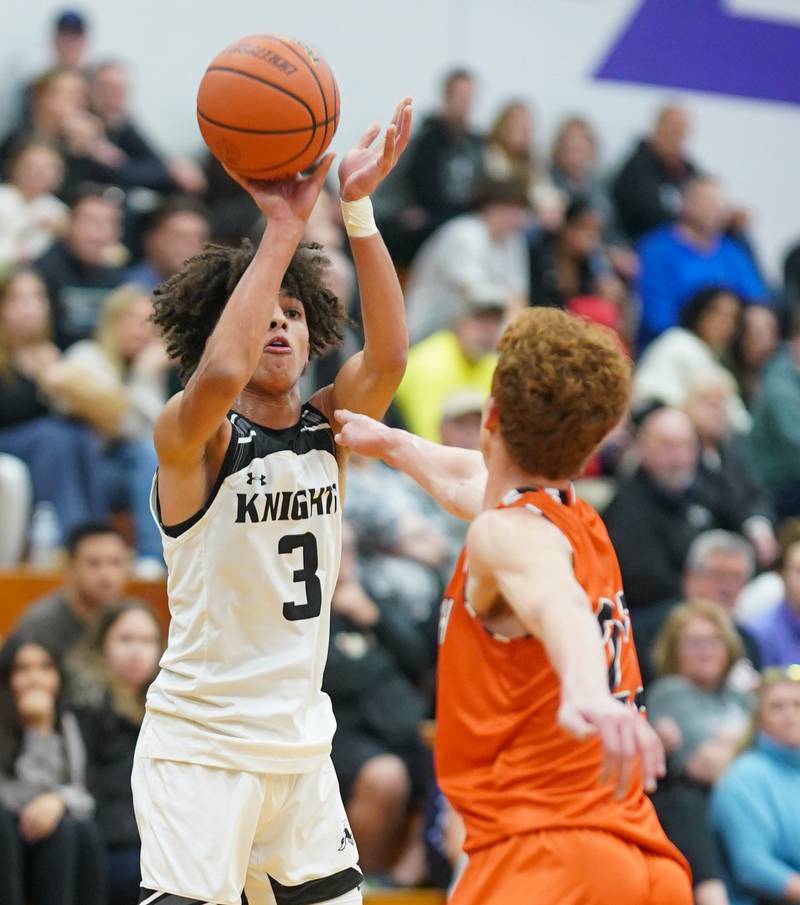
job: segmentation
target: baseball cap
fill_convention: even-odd
[[[475,389],[462,389],[453,392],[445,398],[442,408],[442,420],[458,419],[468,414],[482,414],[486,396]]]
[[[466,287],[462,293],[462,314],[474,314],[493,311],[505,312],[509,305],[509,299],[508,292],[502,288],[488,283],[483,283]]]
[[[54,31],[57,33],[62,32],[71,32],[79,34],[84,34],[87,29],[87,24],[85,16],[77,10],[63,10],[57,17],[55,21]]]

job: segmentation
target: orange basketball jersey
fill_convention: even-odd
[[[513,836],[547,829],[592,828],[611,832],[641,847],[685,862],[661,829],[638,772],[624,800],[615,800],[611,784],[597,784],[603,754],[598,739],[578,741],[563,730],[557,721],[561,685],[542,644],[532,636],[508,639],[490,632],[471,609],[465,595],[468,565],[463,551],[445,597],[440,625],[436,746],[437,775],[444,794],[467,823],[466,851],[471,852]],[[531,511],[531,518],[545,517],[561,530],[572,546],[575,575],[588,597],[601,628],[607,658],[609,686],[616,697],[631,706],[638,706],[642,695],[641,678],[617,559],[603,522],[594,510],[570,491],[563,493],[550,489],[514,491],[506,496],[499,508],[523,507]]]

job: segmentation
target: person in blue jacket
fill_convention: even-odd
[[[751,745],[734,761],[717,785],[712,798],[712,821],[722,843],[730,872],[728,883],[731,905],[758,905],[776,903],[800,902],[800,664],[783,669],[765,670],[755,717]]]

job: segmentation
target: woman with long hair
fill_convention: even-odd
[[[85,785],[85,749],[75,716],[64,705],[65,676],[57,654],[41,643],[32,642],[21,633],[8,639],[0,652],[0,811],[5,838],[0,849],[0,901],[7,905],[84,905],[103,902],[104,879],[99,838],[92,817],[95,804]]]

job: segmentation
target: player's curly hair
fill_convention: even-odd
[[[500,434],[512,460],[527,472],[555,481],[574,478],[606,434],[621,420],[629,404],[632,366],[615,335],[608,329],[553,308],[531,308],[520,313],[503,335],[492,390],[498,413]]]
[[[181,269],[155,290],[153,301],[153,319],[164,339],[169,356],[178,362],[181,380],[185,384],[198,365],[208,340],[231,294],[254,257],[255,252],[252,243],[245,239],[239,247],[208,244],[201,253],[189,259]],[[337,297],[326,285],[325,272],[330,263],[318,243],[303,243],[297,249],[282,281],[282,291],[298,299],[303,304],[309,332],[310,353],[312,358],[340,344],[344,337],[343,329],[348,320],[345,310]]]

